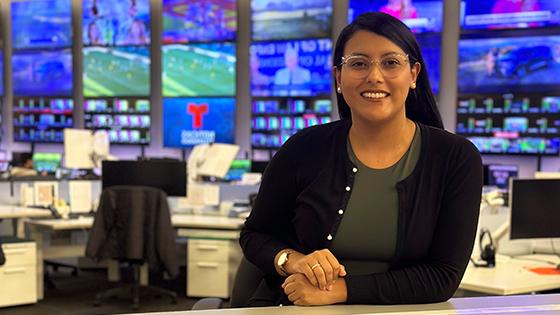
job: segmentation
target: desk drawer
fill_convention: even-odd
[[[36,270],[35,265],[31,264],[26,266],[17,266],[9,267],[5,265],[0,267],[0,307],[25,304],[33,303],[37,303],[37,287]]]
[[[191,262],[188,263],[187,282],[187,296],[192,297],[218,297],[225,298],[229,297],[229,293],[228,264],[224,262]]]
[[[36,264],[36,248],[35,243],[6,243],[2,244],[2,248],[6,258],[6,263],[1,267],[7,267],[27,265]]]
[[[188,260],[191,261],[221,262],[228,262],[229,246],[229,241],[213,240],[188,240]]]

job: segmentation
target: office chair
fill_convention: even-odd
[[[252,297],[263,278],[264,274],[260,269],[251,263],[244,257],[243,257],[237,270],[230,297],[230,307],[233,308],[246,307],[251,297]],[[192,310],[197,310],[216,309],[223,308],[224,306],[223,300],[218,298],[205,298],[198,301],[193,305]]]
[[[98,294],[93,305],[99,306],[104,299],[130,292],[132,296],[132,309],[138,309],[140,301],[140,291],[169,296],[173,303],[177,303],[177,296],[175,292],[141,284],[141,271],[146,262],[152,270],[164,270],[172,277],[176,276],[179,270],[175,248],[175,234],[171,223],[171,219],[166,192],[156,188],[139,186],[113,186],[103,190],[100,198],[100,202],[89,237],[86,249],[86,256],[97,260],[110,259],[118,261],[118,266],[125,264],[134,269],[134,283],[121,287],[114,288]]]

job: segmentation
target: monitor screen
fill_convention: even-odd
[[[531,0],[527,1],[515,0],[495,0],[491,1],[469,0],[463,0],[461,3],[461,15],[460,22],[463,29],[469,30],[482,29],[519,29],[552,26],[556,26],[560,25],[560,3],[556,0]]]
[[[330,39],[314,39],[310,40],[286,41],[252,43],[250,49],[250,66],[251,92],[252,96],[311,96],[330,95],[332,81],[332,63],[331,59],[332,43]]]
[[[102,161],[102,190],[114,186],[119,186],[123,185],[130,186],[147,186],[161,189],[166,192],[168,196],[186,196],[187,176],[186,163],[182,161],[166,160],[148,160],[144,161]]]
[[[235,159],[232,163],[229,170],[224,178],[227,181],[240,181],[245,173],[251,172],[251,160],[249,160]]]
[[[114,96],[148,96],[150,93],[150,54],[149,47],[145,46],[124,46],[111,48],[103,47],[87,47],[83,49],[84,59],[84,70],[83,77],[85,97]]]
[[[170,45],[162,46],[162,73],[163,97],[189,96],[231,96],[235,95],[236,83],[235,79],[236,75],[236,46],[232,43],[210,43],[206,44]]]
[[[560,96],[546,96],[535,94],[505,94],[503,95],[484,96],[478,95],[460,97],[457,109],[457,118],[456,133],[467,137],[474,143],[481,153],[498,154],[527,154],[558,155],[560,146]]]
[[[484,185],[490,186],[494,186],[498,187],[501,192],[507,192],[509,188],[509,178],[515,178],[518,176],[519,168],[517,165],[509,165],[492,164],[488,165],[484,165],[484,170],[485,174],[484,181]]]
[[[150,42],[150,4],[149,0],[130,0],[124,1],[102,0],[83,0],[82,4],[83,8],[83,42],[85,46],[98,45],[148,45]]]
[[[349,21],[353,21],[360,14],[373,11],[387,13],[401,20],[414,32],[420,33],[425,32],[441,32],[443,23],[443,0],[437,0],[391,1],[383,0],[350,0],[348,14]]]
[[[97,98],[93,99],[84,99],[84,112],[85,128],[95,130],[107,130],[109,134],[109,139],[112,144],[149,144],[150,140],[150,128],[151,124],[150,109],[150,102],[148,99],[126,98]]]
[[[514,179],[511,181],[510,200],[509,204],[511,208],[510,235],[511,239],[554,238],[560,237],[560,212],[557,207],[560,203],[560,179]]]
[[[41,153],[35,152],[32,157],[33,167],[36,171],[40,173],[44,172],[49,173],[53,173],[59,168],[61,164],[62,154],[58,153]]]
[[[459,64],[458,68],[459,86],[459,91],[465,93],[543,92],[559,91],[560,81],[560,36],[534,36],[526,37],[463,39],[459,41]]]
[[[163,0],[163,44],[172,44],[194,42],[217,41],[234,41],[236,38],[237,22],[237,0]]]
[[[53,48],[70,47],[72,44],[72,23],[71,0],[15,0],[11,1],[12,43],[14,49],[39,48]]]
[[[164,146],[169,147],[191,147],[198,144],[209,143],[234,143],[235,103],[235,98],[165,98],[163,104],[163,136]]]
[[[441,58],[441,37],[439,34],[435,35],[429,34],[416,35],[424,61],[426,69],[422,69],[427,72],[431,86],[432,90],[435,94],[439,93],[440,70]]]
[[[72,95],[73,82],[72,79],[72,55],[70,49],[55,51],[14,51],[12,57],[13,85],[14,95],[21,96],[68,96]]]
[[[13,129],[14,141],[31,142],[63,142],[63,129],[73,127],[73,99],[34,97],[15,97],[13,108]]]
[[[267,40],[313,38],[331,37],[332,23],[332,0],[316,0],[296,1],[274,0],[251,0],[252,40]]]

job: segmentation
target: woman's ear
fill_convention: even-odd
[[[411,68],[411,70],[412,82],[416,82],[419,74],[421,70],[421,65],[419,62],[415,62],[415,63]]]
[[[335,78],[336,82],[336,89],[338,93],[340,93],[341,85],[341,72],[339,68],[335,67],[333,67],[333,74]]]

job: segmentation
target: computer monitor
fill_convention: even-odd
[[[560,237],[560,179],[512,179],[510,182],[510,203],[511,209],[510,232],[510,239],[517,239],[554,238]]]
[[[484,185],[489,186],[494,186],[498,187],[501,192],[507,192],[509,185],[509,177],[518,177],[519,167],[516,165],[510,165],[492,164],[484,165]]]
[[[12,152],[11,166],[16,166],[23,167],[28,160],[33,158],[33,154],[30,152]]]
[[[38,172],[54,173],[58,168],[60,168],[62,156],[60,153],[44,153],[34,152],[32,158],[33,164],[33,168]]]
[[[166,192],[168,196],[186,196],[187,176],[186,163],[181,161],[165,160],[147,160],[143,161],[102,161],[102,189],[114,186],[124,185],[133,186],[145,186],[159,188]]]

